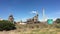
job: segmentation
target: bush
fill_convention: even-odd
[[[56,28],[60,28],[60,18],[57,18],[55,22],[57,23],[56,26]]]
[[[0,22],[0,31],[6,30],[9,31],[7,30],[12,30],[16,29],[15,24],[12,23],[12,22],[5,20],[1,21]]]
[[[60,23],[60,18],[58,18],[57,20],[56,18],[56,23]]]

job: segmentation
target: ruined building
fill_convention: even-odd
[[[33,18],[27,19],[27,23],[38,23],[38,12]]]
[[[13,15],[10,15],[8,19],[8,21],[13,22],[14,24],[14,20]]]
[[[33,21],[36,22],[38,22],[38,13],[37,15],[33,17]]]

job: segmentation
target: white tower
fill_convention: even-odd
[[[45,19],[45,13],[44,8],[42,8],[43,20],[44,23],[45,21],[46,17]]]

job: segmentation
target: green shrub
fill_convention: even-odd
[[[57,27],[55,28],[60,28],[60,18],[57,18],[55,22],[58,24],[54,25]]]
[[[0,31],[7,30],[12,30],[16,29],[15,24],[12,23],[12,22],[5,20],[1,21],[0,22]]]
[[[60,18],[57,18],[56,21],[56,23],[60,23]]]

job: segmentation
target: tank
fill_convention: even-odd
[[[49,24],[53,24],[53,19],[48,19],[47,22]]]

